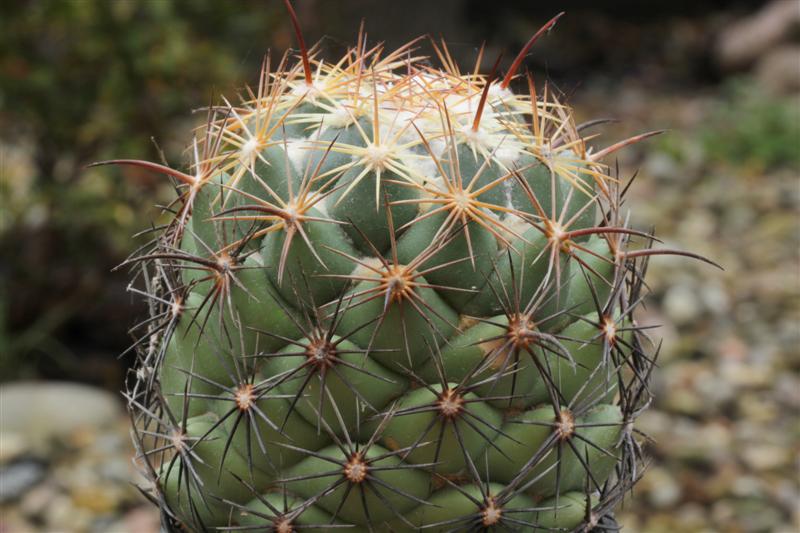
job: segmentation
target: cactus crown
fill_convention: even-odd
[[[177,193],[170,222],[128,262],[140,276],[151,314],[134,346],[140,359],[128,393],[139,462],[153,484],[146,494],[162,508],[166,527],[191,529],[413,531],[589,529],[612,524],[614,507],[638,477],[641,453],[632,424],[649,399],[647,384],[653,362],[632,313],[641,300],[646,262],[651,254],[681,252],[648,249],[654,237],[630,228],[620,206],[627,187],[602,161],[614,151],[649,134],[592,152],[582,132],[595,123],[576,125],[569,109],[546,84],[541,88],[527,75],[526,92],[513,92],[510,87],[530,46],[557,22],[558,15],[536,33],[500,80],[499,57],[489,75],[481,73],[482,51],[470,72],[462,72],[442,42],[432,44],[437,66],[417,51],[418,39],[392,52],[368,44],[363,28],[356,44],[337,63],[326,62],[305,47],[294,12],[286,1],[301,46],[300,61],[264,59],[258,86],[238,102],[212,107],[193,144],[193,162],[186,171],[129,159],[109,162],[142,166],[174,178]]]

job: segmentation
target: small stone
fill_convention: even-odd
[[[78,508],[73,505],[70,498],[62,495],[55,499],[51,505],[46,509],[43,516],[45,520],[47,530],[70,531],[84,531],[89,530],[93,518],[91,512],[87,510]]]
[[[698,241],[702,243],[710,241],[714,234],[717,222],[715,217],[709,209],[696,209],[686,213],[684,217],[679,222],[677,231],[679,235],[686,235],[692,238],[693,241]]]
[[[722,376],[728,383],[737,387],[746,388],[756,388],[769,385],[772,381],[772,372],[770,368],[763,365],[756,365],[751,362],[740,362],[738,363],[729,363],[721,366]]]
[[[790,375],[785,374],[778,377],[774,389],[776,395],[776,399],[784,403],[796,411],[800,409],[800,380]]]
[[[29,444],[41,448],[46,448],[47,442],[53,439],[65,439],[80,428],[94,429],[108,426],[116,422],[121,413],[120,404],[117,398],[105,391],[91,387],[74,383],[38,382],[18,382],[0,386],[0,419],[2,419],[4,432],[12,432],[22,435]]]
[[[146,533],[157,533],[161,530],[160,517],[157,508],[153,507],[139,507],[128,512],[123,518],[123,522],[126,527],[127,531]]]
[[[678,508],[676,512],[677,524],[682,531],[696,531],[701,530],[706,521],[707,510],[704,507],[697,503],[686,503]]]
[[[666,470],[659,468],[653,468],[647,472],[647,485],[649,488],[648,498],[654,506],[658,508],[666,508],[671,507],[681,500],[681,487]]]
[[[716,523],[724,523],[729,522],[735,518],[736,514],[735,506],[729,501],[726,500],[716,501],[712,507],[711,513],[713,518]]]
[[[14,432],[2,431],[0,434],[0,465],[8,463],[27,452],[28,448],[26,441],[22,435]]]
[[[746,360],[748,349],[747,344],[738,336],[734,335],[730,335],[721,340],[718,344],[716,350],[717,354],[724,362],[729,361],[741,362]]]
[[[19,503],[18,508],[24,515],[31,517],[41,516],[51,503],[59,494],[59,490],[51,480],[50,480],[35,487],[28,492]]]
[[[760,444],[750,443],[742,452],[742,456],[749,467],[757,471],[770,470],[788,466],[791,461],[791,453],[786,449],[780,446],[769,444]]]
[[[694,381],[694,387],[706,404],[706,412],[716,408],[735,398],[735,390],[730,383],[720,380],[718,375],[714,373],[711,369],[706,368],[696,374]]]
[[[674,181],[679,180],[687,174],[681,171],[680,167],[673,157],[664,152],[657,152],[648,157],[645,164],[646,174],[658,179]]]
[[[0,514],[0,532],[5,533],[34,533],[40,531],[40,529],[32,525],[19,511],[13,507],[8,508],[3,508]]]
[[[24,495],[25,493],[44,479],[46,472],[44,465],[37,461],[28,459],[12,463],[0,468],[0,503],[7,503],[18,499]]]
[[[739,497],[758,497],[762,492],[761,484],[757,478],[750,476],[741,476],[733,483],[732,490],[733,494]]]
[[[660,410],[650,409],[640,415],[636,422],[636,427],[640,430],[649,435],[657,440],[660,438],[660,435],[667,431],[672,425],[669,415]]]
[[[730,310],[730,298],[725,288],[718,282],[707,283],[702,286],[700,296],[705,308],[718,315],[726,315]]]
[[[687,388],[673,390],[665,400],[667,406],[671,411],[691,415],[699,414],[705,407],[701,397],[693,391]]]
[[[716,54],[718,62],[726,69],[735,69],[745,67],[764,55],[768,51],[783,41],[793,32],[793,28],[800,22],[800,11],[795,0],[774,0],[764,5],[757,13],[728,25],[718,38]]]
[[[739,409],[746,420],[757,423],[764,424],[772,424],[780,417],[780,413],[775,404],[771,399],[754,394],[739,395],[738,402]]]
[[[96,514],[104,514],[113,512],[122,500],[123,496],[118,487],[110,486],[87,486],[77,487],[72,490],[71,494],[73,502],[76,507],[87,509]]]
[[[770,52],[759,60],[756,71],[756,76],[760,84],[772,94],[791,94],[796,91],[800,90],[800,53],[800,46],[792,45],[785,45]]]
[[[664,298],[663,307],[669,318],[676,324],[683,325],[697,320],[700,316],[702,311],[701,306],[696,290],[687,284],[679,284],[670,288],[667,292]]]

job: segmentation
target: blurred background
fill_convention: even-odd
[[[486,41],[488,61],[505,49],[507,64],[534,31],[561,9],[568,11],[552,33],[537,43],[526,64],[540,82],[546,79],[574,105],[578,119],[615,118],[597,142],[601,146],[637,132],[666,128],[669,132],[618,155],[623,176],[640,171],[629,202],[637,228],[651,227],[669,246],[698,252],[725,266],[724,273],[684,258],[654,258],[648,280],[654,293],[640,319],[661,326],[657,333],[665,341],[654,385],[658,400],[639,425],[650,437],[651,468],[619,514],[620,523],[631,532],[800,532],[798,477],[800,434],[800,1],[696,0],[533,2],[492,0],[405,0],[401,2],[294,0],[307,41],[322,40],[323,55],[334,58],[353,42],[363,17],[371,41],[385,40],[390,48],[421,34],[444,37],[461,65],[472,65],[481,42]],[[130,359],[118,356],[130,342],[126,329],[143,316],[142,304],[126,294],[127,273],[112,271],[141,240],[131,238],[159,216],[155,204],[171,199],[171,188],[162,177],[130,168],[83,169],[90,162],[116,157],[158,160],[160,150],[174,167],[186,164],[191,129],[203,121],[202,107],[257,81],[260,60],[268,47],[280,53],[296,44],[280,1],[8,1],[0,1],[0,470],[0,532],[51,531],[156,532],[158,518],[134,488],[127,424],[119,393]]]

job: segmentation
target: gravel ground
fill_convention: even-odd
[[[648,280],[654,295],[641,321],[663,326],[654,334],[664,340],[654,386],[657,397],[654,408],[642,416],[638,426],[654,440],[648,447],[653,464],[620,515],[621,523],[628,531],[656,532],[800,532],[800,495],[798,491],[800,386],[800,283],[798,255],[800,248],[800,170],[790,166],[766,165],[757,158],[745,158],[741,164],[711,161],[708,138],[724,137],[729,120],[743,121],[764,110],[738,100],[720,101],[701,95],[655,95],[631,87],[618,94],[614,116],[623,122],[609,132],[620,136],[658,127],[670,128],[663,138],[621,154],[622,176],[630,176],[637,167],[641,172],[630,192],[634,225],[644,229],[653,223],[664,246],[697,252],[723,265],[725,272],[680,257],[653,258]],[[575,107],[593,109],[593,102],[607,101],[608,95],[591,95]],[[788,109],[800,110],[797,96],[785,99]],[[791,142],[800,143],[796,114]]]
[[[134,484],[141,481],[131,463],[132,451],[128,419],[125,415],[120,396],[78,384],[21,382],[0,387],[0,416],[3,422],[0,434],[0,533],[53,532],[142,533],[158,532],[159,522],[155,509],[145,505]]]

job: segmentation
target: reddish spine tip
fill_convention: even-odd
[[[656,130],[654,131],[648,132],[634,136],[614,144],[596,153],[592,154],[590,158],[593,161],[597,161],[619,150],[628,146],[642,141],[646,139],[663,133],[668,130]]]
[[[488,94],[489,88],[495,79],[498,66],[504,54],[501,52],[494,64],[488,77],[482,92],[478,107],[472,126],[472,131],[477,132],[479,127],[480,121]]]
[[[290,16],[296,35],[301,54],[304,69],[305,81],[308,86],[312,85],[312,79],[311,68],[306,45],[302,34],[297,16],[295,11],[289,0],[284,0],[285,5]]]
[[[671,255],[682,256],[695,259],[715,267],[723,271],[725,270],[721,265],[701,255],[680,250],[668,249],[643,249],[645,250],[640,250],[624,253],[624,258],[629,259],[633,259],[639,257],[643,257],[659,255]]]
[[[174,169],[155,163],[147,161],[126,159],[117,159],[97,162],[86,165],[86,168],[90,168],[107,165],[122,165],[133,166],[142,168],[171,176],[187,185],[192,185],[196,181],[194,177]]]
[[[554,27],[555,23],[566,13],[562,11],[549,21],[536,32],[519,52],[503,80],[501,84],[501,88],[507,88],[515,74],[523,62],[525,57],[534,43],[538,40],[539,37]]]

